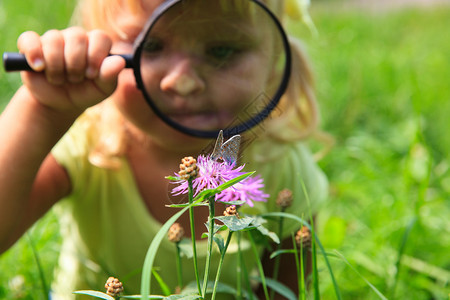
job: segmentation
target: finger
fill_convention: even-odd
[[[90,79],[95,79],[98,75],[103,61],[108,55],[111,49],[112,45],[112,41],[107,34],[100,30],[95,30],[88,33],[89,43],[88,48],[87,63],[87,67],[85,76]]]
[[[46,66],[45,71],[47,79],[50,83],[58,85],[65,83],[64,60],[64,40],[63,36],[61,32],[56,30],[50,30],[44,34],[41,38],[42,45],[42,49]]]
[[[64,56],[65,70],[67,77],[68,81],[72,83],[78,83],[84,80],[86,64],[87,64],[87,51],[88,45],[87,34],[83,29],[76,27],[71,28],[67,29],[62,32],[64,39]]]
[[[112,93],[115,89],[117,84],[119,73],[125,68],[126,62],[122,57],[118,56],[110,56],[105,58],[100,68],[99,73],[98,79],[96,81],[97,86],[103,93],[108,95]]]
[[[28,63],[32,68],[34,70],[38,72],[43,71],[45,67],[44,57],[43,53],[42,48],[40,37],[37,33],[28,31],[21,34],[18,39],[17,44],[19,51],[25,55]]]

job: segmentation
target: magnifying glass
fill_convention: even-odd
[[[136,40],[133,54],[121,55],[127,62],[127,67],[133,69],[137,85],[149,105],[162,120],[174,128],[188,135],[207,138],[215,138],[221,129],[225,137],[241,133],[261,123],[277,105],[288,84],[291,67],[291,55],[287,37],[279,21],[269,9],[259,0],[216,0],[212,1],[196,0],[170,0],[162,3],[154,12]],[[32,70],[27,63],[24,55],[17,53],[4,53],[3,58],[5,71]]]

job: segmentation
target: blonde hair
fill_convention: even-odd
[[[74,24],[79,25],[89,30],[97,29],[108,30],[113,30],[120,38],[127,39],[126,35],[117,24],[115,18],[122,9],[126,9],[134,14],[138,14],[143,8],[141,0],[79,0],[74,12],[71,23]]]
[[[283,143],[302,140],[313,137],[324,140],[326,144],[332,145],[331,139],[319,130],[319,113],[314,91],[314,83],[310,65],[303,46],[297,38],[290,37],[290,44],[292,55],[292,70],[289,85],[277,108],[277,116],[272,116],[265,122],[264,131],[259,131],[257,136]],[[93,116],[92,120],[97,123],[97,127],[100,133],[98,142],[95,146],[90,156],[91,163],[100,167],[113,168],[120,166],[117,157],[122,156],[127,144],[123,117],[109,100],[87,110],[86,114]],[[82,26],[88,30],[95,29],[103,29],[112,30],[120,37],[126,39],[126,35],[117,25],[115,18],[119,10],[127,9],[132,13],[138,14],[143,8],[143,0],[80,0],[75,12],[72,22]],[[292,11],[285,11],[286,8],[292,10],[292,4],[297,0],[264,0],[264,2],[281,20],[287,16],[292,15]]]

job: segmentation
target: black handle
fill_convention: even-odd
[[[3,63],[5,71],[9,72],[16,71],[33,71],[31,67],[28,63],[24,55],[20,53],[16,53],[7,52],[3,53]]]
[[[3,52],[3,63],[5,71],[9,72],[20,71],[34,71],[28,63],[26,59],[24,54],[18,53],[9,52],[5,52],[4,54]],[[123,57],[125,59],[126,63],[126,68],[133,68],[133,55],[129,54],[121,54],[117,56],[119,56]],[[109,54],[112,55],[117,55],[115,54]]]

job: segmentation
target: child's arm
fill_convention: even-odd
[[[29,226],[40,217],[56,202],[70,192],[71,185],[65,170],[57,164],[54,158],[48,153],[69,128],[78,116],[87,108],[98,103],[110,95],[115,89],[119,72],[124,68],[125,63],[121,57],[107,57],[111,47],[111,39],[99,30],[87,33],[78,28],[71,28],[63,31],[49,31],[41,37],[31,31],[22,34],[18,42],[19,50],[24,53],[33,68],[41,73],[22,72],[23,85],[17,92],[0,117],[0,253],[12,245]]]

